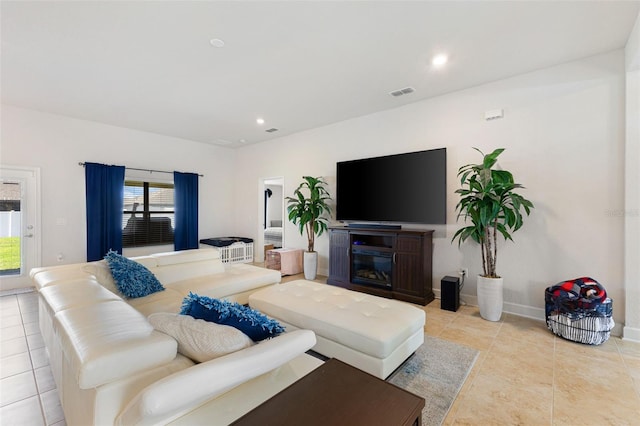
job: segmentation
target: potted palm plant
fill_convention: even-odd
[[[315,279],[317,271],[317,253],[314,249],[315,237],[320,235],[327,230],[327,218],[323,215],[331,213],[331,209],[327,202],[332,199],[325,187],[328,184],[320,177],[303,176],[303,181],[294,192],[294,197],[286,197],[288,204],[287,210],[289,220],[298,226],[301,236],[306,229],[308,245],[307,250],[304,254],[304,274],[306,279],[311,280]]]
[[[481,316],[487,320],[498,321],[502,315],[503,297],[503,279],[496,273],[497,253],[497,237],[500,233],[505,240],[513,240],[511,234],[523,226],[523,212],[528,216],[534,204],[515,192],[525,187],[515,182],[513,176],[509,171],[494,169],[498,156],[504,151],[503,147],[485,155],[479,149],[473,148],[483,156],[483,162],[479,164],[470,164],[460,167],[458,174],[462,188],[455,192],[461,196],[456,207],[458,218],[462,217],[466,220],[470,220],[471,224],[460,229],[454,235],[452,241],[458,239],[458,245],[470,238],[481,245],[483,274],[478,277],[477,289],[478,301]]]

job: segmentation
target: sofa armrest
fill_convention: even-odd
[[[220,395],[243,383],[268,372],[288,362],[313,347],[316,342],[315,334],[309,330],[295,330],[234,353],[199,364],[166,377],[142,390],[123,410],[116,420],[115,425],[146,425],[163,424],[199,405]]]

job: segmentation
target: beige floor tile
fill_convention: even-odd
[[[0,363],[0,378],[3,378],[26,372],[31,370],[32,368],[30,357],[28,352],[24,352],[22,353],[3,358]]]
[[[431,336],[440,337],[443,330],[451,323],[451,319],[442,318],[438,317],[435,318],[427,314],[427,318],[424,329],[426,333]]]
[[[539,385],[552,386],[554,374],[553,349],[537,349],[532,351],[530,347],[528,349],[526,343],[514,341],[512,345],[495,343],[488,352],[479,374],[498,377],[515,386],[527,387],[531,385]]]
[[[636,393],[624,386],[618,387],[614,386],[604,390],[582,379],[580,385],[564,387],[558,386],[554,387],[553,419],[555,425],[575,425],[578,420],[583,425],[629,425],[636,424],[640,415],[640,399]]]
[[[503,321],[494,322],[483,319],[473,311],[467,309],[466,312],[462,312],[451,322],[450,327],[455,328],[461,328],[473,331],[492,338],[498,334],[503,325]]]
[[[49,365],[49,360],[45,347],[30,351],[30,353],[33,368],[36,369],[44,366]]]
[[[42,405],[44,412],[47,425],[50,425],[64,420],[64,413],[61,406],[57,390],[56,389],[46,392],[40,394]]]
[[[24,328],[21,324],[17,325],[0,329],[0,341],[9,340],[19,338],[25,336]]]
[[[555,384],[559,387],[569,389],[573,387],[579,387],[584,384],[593,388],[598,387],[599,391],[604,391],[609,389],[612,391],[619,389],[623,386],[632,391],[632,384],[631,377],[621,357],[618,361],[606,359],[597,359],[580,356],[573,356],[569,354],[561,353],[556,353],[554,363]]]
[[[36,324],[38,321],[38,311],[36,310],[34,311],[26,312],[22,314],[22,319],[24,324],[31,323],[35,322]]]
[[[425,307],[418,306],[427,313],[426,333],[479,349],[480,354],[444,421],[444,425],[516,425],[575,425],[578,418],[580,425],[613,425],[636,424],[640,414],[640,344],[613,337],[601,346],[580,345],[555,336],[547,330],[545,322],[504,314],[500,322],[489,322],[481,318],[477,307],[463,305],[456,313],[440,309],[440,302],[436,300]],[[25,308],[23,314],[25,337],[2,342],[2,365],[3,380],[24,374],[32,376],[21,385],[33,386],[40,391],[40,397],[34,396],[7,404],[2,397],[1,423],[10,416],[17,419],[27,416],[24,424],[43,425],[45,416],[48,425],[66,426],[44,347],[33,348],[42,344],[37,322],[37,294],[32,293],[25,295],[0,297],[1,324],[4,329],[19,325],[20,309]],[[21,372],[30,357],[34,370]],[[302,276],[291,276],[282,280],[299,280]],[[16,309],[18,314],[12,316],[11,311]],[[326,278],[319,276],[320,283]]]
[[[589,345],[573,342],[560,337],[556,337],[556,352],[559,354],[563,354],[573,356],[587,357],[589,358],[615,361],[617,362],[621,360],[620,352],[615,342],[611,339],[600,345]]]
[[[14,294],[13,296],[5,296],[0,298],[0,309],[13,307],[14,306],[18,306],[18,303],[17,298]]]
[[[640,342],[633,342],[615,337],[611,339],[616,345],[621,353],[628,355],[634,355],[640,357]]]
[[[15,314],[13,315],[9,315],[0,317],[0,332],[1,334],[1,329],[3,329],[7,327],[11,327],[15,326],[22,325],[22,321],[20,316],[19,314]]]
[[[19,305],[21,314],[23,315],[26,313],[37,312],[38,310],[38,303],[37,299],[31,299],[23,301],[19,301]]]
[[[8,305],[8,306],[0,308],[0,317],[4,318],[10,316],[20,315],[20,310],[18,305],[17,304],[13,305]]]
[[[56,389],[56,385],[54,379],[50,366],[45,366],[34,370],[38,392],[41,393]]]
[[[0,357],[4,358],[10,356],[15,355],[21,353],[27,352],[28,350],[27,342],[25,337],[18,338],[0,342]]]
[[[24,324],[24,329],[27,336],[40,333],[40,330],[38,322],[32,322],[34,323],[30,323]]]
[[[461,404],[456,414],[453,424],[460,425],[549,425],[552,420],[552,405],[553,397],[552,386],[531,384],[525,387],[515,386],[508,381],[501,378],[488,375],[483,375],[481,371],[473,382],[473,386],[463,395],[459,396]]]
[[[16,426],[20,425],[39,426],[45,426],[38,395],[32,397],[28,398],[0,408],[0,423],[4,426]]]
[[[549,346],[553,348],[555,339],[555,335],[548,330],[545,322],[527,318],[519,317],[509,314],[503,314],[503,324],[499,332],[499,337],[508,340],[516,340],[526,342],[532,345],[541,346]]]
[[[35,334],[33,334],[26,336],[29,348],[29,350],[33,350],[41,348],[43,348],[45,345],[42,335],[39,333]]]
[[[443,329],[438,337],[458,343],[471,347],[480,351],[487,351],[493,343],[493,339],[489,336],[479,334],[473,330],[466,329],[460,326],[452,327],[450,325]]]
[[[34,378],[34,375],[32,371],[22,373],[18,374],[6,378],[0,379],[0,392],[2,395],[2,399],[0,402],[0,406],[4,406],[27,398],[38,394]]]

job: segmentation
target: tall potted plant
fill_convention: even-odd
[[[481,316],[487,320],[498,321],[501,317],[503,302],[503,279],[496,273],[497,253],[497,234],[501,234],[505,240],[513,240],[511,234],[523,226],[523,212],[528,216],[534,204],[515,192],[525,187],[515,182],[513,176],[509,171],[494,169],[498,156],[504,151],[503,147],[485,155],[480,149],[473,148],[483,156],[483,162],[479,164],[470,164],[460,167],[458,174],[462,188],[455,192],[461,196],[456,208],[458,216],[471,221],[471,225],[463,227],[454,234],[452,241],[458,239],[458,245],[470,238],[481,245],[483,274],[479,276],[477,285],[478,301]]]
[[[306,279],[311,280],[315,279],[317,271],[317,253],[314,249],[315,237],[320,235],[327,230],[328,223],[327,218],[323,215],[331,213],[331,209],[327,202],[332,199],[325,187],[328,184],[320,177],[303,176],[303,181],[294,192],[294,197],[286,197],[288,204],[287,210],[289,220],[298,226],[301,236],[306,229],[308,245],[307,250],[304,254],[304,274]]]

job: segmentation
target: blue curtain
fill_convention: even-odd
[[[110,249],[122,254],[122,227],[123,205],[123,194],[125,166],[113,166],[94,163],[85,163],[87,235],[87,261],[101,260]]]
[[[198,175],[193,173],[186,173],[174,172],[175,215],[174,245],[176,251],[190,249],[198,248]]]

